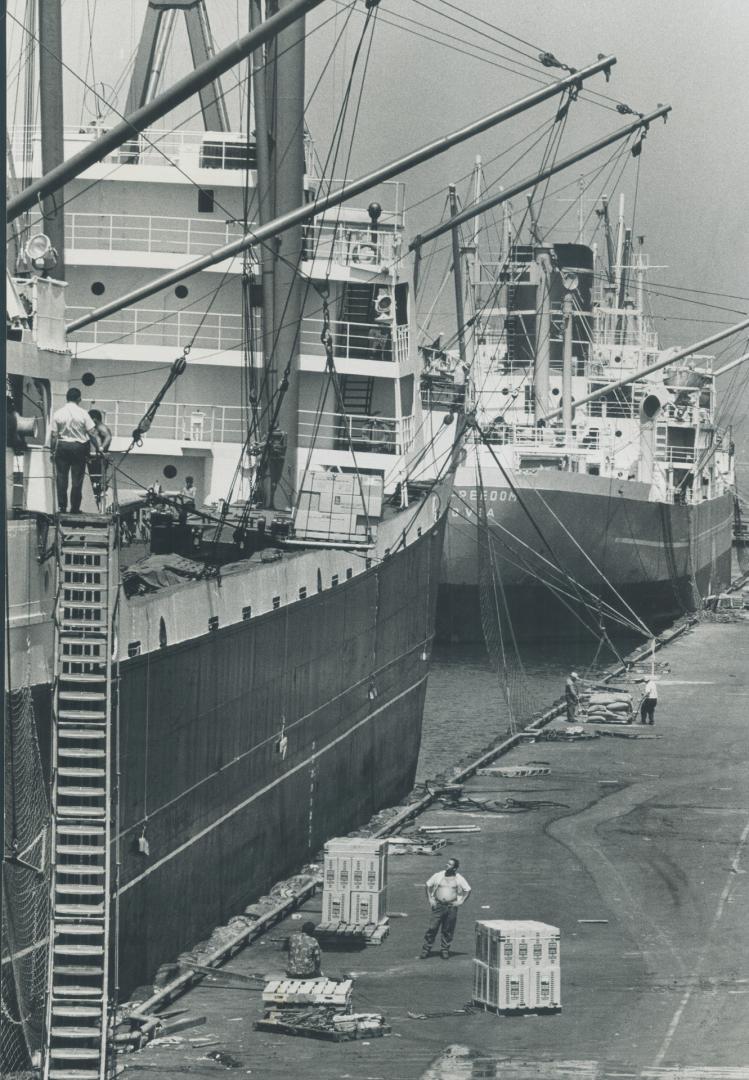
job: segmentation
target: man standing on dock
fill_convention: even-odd
[[[448,959],[457,921],[457,910],[467,899],[471,892],[471,888],[467,881],[458,873],[459,860],[451,857],[445,870],[434,874],[426,883],[426,894],[432,911],[432,915],[425,936],[420,959],[428,958],[437,933],[441,933],[440,954],[443,959]]]
[[[572,671],[566,680],[565,685],[566,720],[569,722],[575,722],[577,715],[577,708],[579,701],[577,683],[579,676],[577,672]]]
[[[641,723],[654,725],[654,715],[658,699],[658,694],[655,680],[652,675],[647,682],[644,689],[644,695],[641,704]]]

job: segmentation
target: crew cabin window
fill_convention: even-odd
[[[141,643],[138,639],[138,641],[129,642],[127,647],[128,657],[132,658],[141,654]]]
[[[212,213],[214,210],[214,191],[211,189],[198,189],[198,213]]]

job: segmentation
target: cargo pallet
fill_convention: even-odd
[[[505,1017],[535,1015],[553,1015],[560,1014],[562,1010],[562,1006],[552,1007],[512,1007],[504,1008],[474,998],[471,1003],[472,1008],[492,1013],[496,1015]]]
[[[341,945],[349,943],[371,946],[380,945],[389,934],[389,920],[385,918],[376,923],[363,924],[337,923],[321,923],[315,927],[315,936],[321,945],[329,947],[333,945]]]
[[[363,1039],[367,1040],[380,1037],[391,1033],[391,1027],[384,1024],[374,1029],[355,1029],[351,1031],[337,1031],[332,1028],[313,1027],[302,1024],[297,1024],[265,1018],[254,1022],[253,1026],[254,1030],[310,1038],[338,1043]]]

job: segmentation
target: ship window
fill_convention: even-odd
[[[307,596],[307,590],[306,586],[301,586],[299,589],[299,598],[304,600]]]
[[[346,573],[346,578],[347,580],[351,579],[353,575],[353,571],[352,568],[347,568]]]
[[[422,533],[422,527],[418,526],[420,527],[417,527],[417,537],[421,537]]]
[[[372,559],[368,555],[365,559],[365,565],[366,569],[367,569],[371,568],[372,564]]]
[[[198,189],[198,213],[212,213],[214,209],[214,191],[211,189]]]
[[[103,283],[99,281],[94,281],[91,286],[91,291],[93,294],[98,296],[103,294],[105,291],[105,287]]]
[[[141,654],[141,643],[138,639],[138,641],[129,642],[127,647],[128,657],[132,658]]]
[[[189,293],[189,291],[186,286],[182,285],[178,285],[175,289],[175,296],[180,299],[183,299],[187,297]]]
[[[208,627],[209,631],[217,631],[219,627],[219,616],[211,616],[208,621]]]
[[[339,582],[339,578],[337,574],[336,574],[332,576],[331,581],[331,587],[333,587],[337,586]]]
[[[321,570],[318,567],[317,574],[317,591],[322,593],[323,587]]]
[[[162,615],[159,622],[159,644],[161,648],[165,648],[168,642],[167,637],[167,632],[165,620]]]
[[[272,602],[273,608],[274,610],[280,608],[280,602],[281,604],[280,596],[274,596]]]
[[[242,617],[243,621],[248,621],[252,616],[252,609],[251,605],[247,605],[242,608]]]

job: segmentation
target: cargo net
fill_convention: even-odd
[[[47,972],[47,942],[49,918],[49,808],[38,743],[31,691],[26,687],[9,692],[4,747],[6,848],[2,869],[2,973],[0,1008],[0,1076],[21,1076],[30,1068],[32,1056],[39,1049],[42,1035]]]
[[[532,691],[520,656],[500,571],[500,560],[497,546],[500,541],[489,525],[486,510],[485,492],[479,478],[478,486],[477,525],[480,614],[483,634],[490,662],[496,673],[500,690],[498,709],[500,718],[505,720],[508,732],[513,735],[528,724],[539,707],[539,701]]]

